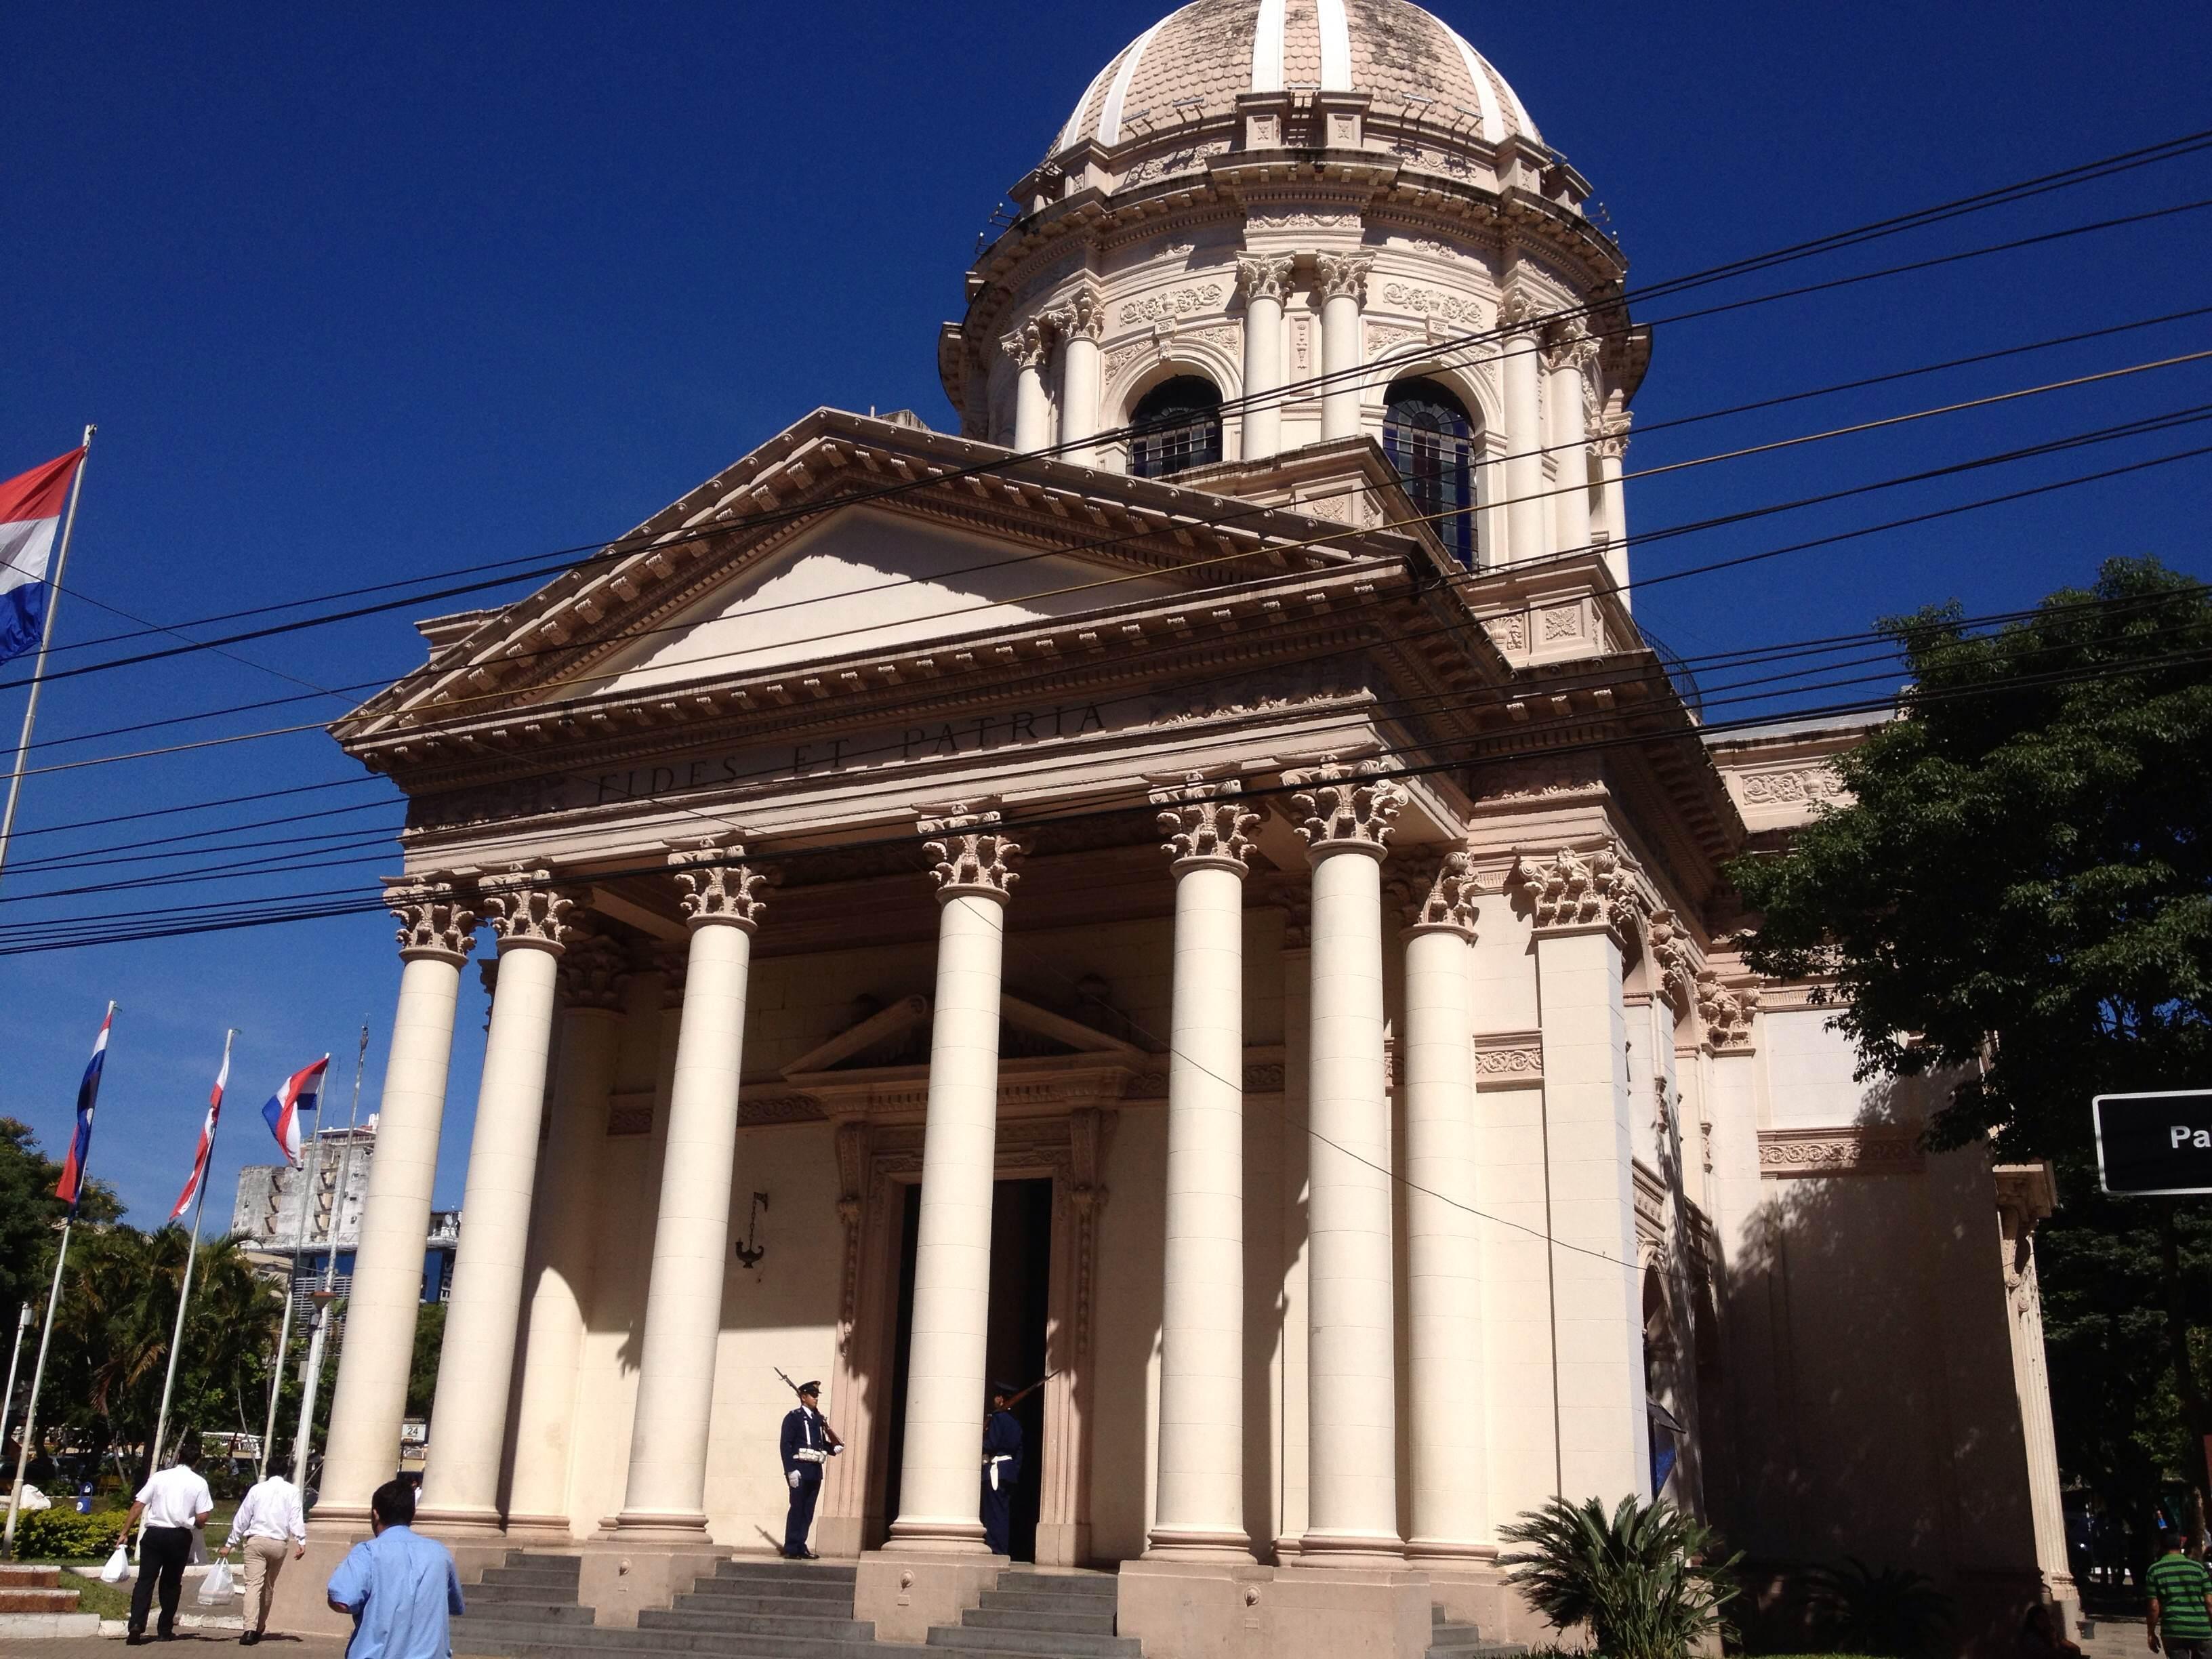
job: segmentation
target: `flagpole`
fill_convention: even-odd
[[[366,1021],[361,1029],[353,1079],[347,1142],[342,1151],[333,1206],[332,1226],[321,1292],[318,1295],[316,1321],[307,1357],[299,1431],[295,1442],[293,1484],[304,1492],[313,1435],[313,1420],[327,1334],[331,1319],[337,1258],[343,1233],[343,1210],[358,1115],[362,1073],[370,1035]]]
[[[272,1373],[259,1468],[260,1478],[266,1478],[270,1460],[292,1320],[294,1298],[300,1256],[305,1248],[310,1206],[319,1150],[319,1133],[308,1137],[307,1157],[300,1171],[304,1177],[300,1194],[299,1220],[285,1283],[284,1301],[275,1369]]]
[[[194,1200],[191,1238],[171,1343],[155,1436],[149,1459],[148,1478],[159,1471],[196,1258],[200,1221],[221,1121],[219,1108],[210,1127],[206,1165],[200,1173]],[[232,1046],[238,1030],[234,1027],[226,1031],[222,1063],[219,1076],[226,1078]]]
[[[48,1356],[65,1260],[77,1209],[77,1199],[72,1200],[63,1226],[25,1417],[14,1479],[11,1486],[2,1544],[9,1558],[13,1556],[21,1496],[31,1448],[35,1437],[36,1409]],[[103,1033],[106,1030],[118,1005],[111,1000],[103,1023]],[[86,1176],[82,1166],[78,1169],[79,1198]]]
[[[62,593],[61,583],[67,562],[90,443],[97,429],[94,424],[85,425],[81,448],[86,453],[72,480],[70,498],[49,585],[51,588],[4,808],[0,816],[0,866],[5,865],[43,683],[43,672]],[[12,1540],[12,1510],[9,1534]]]
[[[7,1419],[12,1413],[13,1395],[24,1334],[30,1322],[32,1304],[27,1299],[19,1304],[19,1315],[11,1354],[4,1396],[0,1395],[0,1451],[4,1451]]]

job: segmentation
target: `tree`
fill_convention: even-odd
[[[1714,1534],[1662,1499],[1644,1506],[1632,1495],[1623,1498],[1610,1516],[1595,1497],[1574,1505],[1558,1497],[1498,1530],[1502,1540],[1529,1547],[1498,1558],[1499,1565],[1513,1569],[1507,1579],[1562,1631],[1588,1623],[1596,1652],[1611,1659],[1685,1659],[1693,1647],[1736,1633],[1726,1624],[1724,1611],[1739,1592],[1732,1573],[1741,1556],[1717,1564],[1708,1559],[1717,1543]]]
[[[1780,853],[1739,859],[1729,872],[1759,921],[1745,955],[1757,973],[1820,983],[1861,1056],[1860,1077],[1933,1077],[1948,1088],[1927,1133],[1933,1146],[1956,1146],[1990,1134],[2002,1157],[2052,1158],[2069,1207],[2045,1228],[2043,1263],[2061,1433],[2080,1474],[2139,1492],[2168,1455],[2202,1482],[2203,1437],[2212,1426],[2190,1334],[2212,1305],[2212,1229],[2197,1208],[2167,1200],[2108,1201],[2095,1195],[2088,1103],[2096,1093],[2203,1085],[2212,1073],[2212,625],[2206,586],[2144,558],[2107,562],[2093,589],[2056,592],[2030,616],[1990,634],[1970,634],[1955,604],[1880,624],[1906,655],[1912,678],[1898,716],[1834,763],[1851,803],[1820,814]],[[2187,1435],[2139,1420],[2160,1370],[2170,1376]]]
[[[53,1195],[62,1167],[42,1153],[29,1127],[12,1118],[0,1118],[0,1316],[5,1322],[0,1332],[12,1334],[18,1306],[28,1300],[35,1308],[41,1307],[52,1272],[57,1230],[68,1207]],[[110,1187],[95,1181],[88,1182],[80,1204],[80,1219],[93,1224],[112,1222],[124,1211]]]
[[[446,1304],[434,1303],[424,1305],[417,1316],[405,1407],[407,1416],[428,1421],[431,1414],[446,1322]]]

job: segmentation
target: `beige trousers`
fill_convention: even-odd
[[[264,1632],[273,1601],[276,1582],[290,1547],[286,1540],[252,1535],[241,1541],[246,1587],[246,1616],[248,1628],[257,1632]]]

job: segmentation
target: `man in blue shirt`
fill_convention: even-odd
[[[451,1650],[448,1618],[465,1611],[452,1556],[443,1545],[411,1531],[415,1510],[414,1491],[403,1481],[393,1480],[379,1488],[371,1498],[373,1539],[353,1547],[329,1583],[326,1599],[333,1610],[352,1616],[356,1628],[347,1649],[347,1659],[447,1659]]]

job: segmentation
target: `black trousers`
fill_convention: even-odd
[[[818,1465],[808,1465],[800,1468],[799,1484],[791,1489],[783,1552],[787,1558],[804,1554],[822,1486],[822,1474]]]
[[[191,1552],[194,1530],[189,1528],[146,1528],[140,1540],[138,1571],[133,1590],[127,1631],[133,1636],[143,1635],[158,1582],[161,1609],[157,1633],[165,1638],[173,1634],[181,1594],[183,1574]]]
[[[1010,1553],[1011,1510],[1013,1483],[1004,1479],[996,1489],[993,1487],[987,1470],[983,1479],[981,1493],[981,1519],[985,1530],[988,1546],[992,1553],[1004,1555]]]

